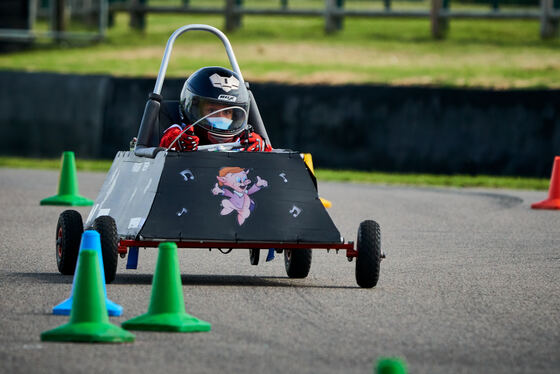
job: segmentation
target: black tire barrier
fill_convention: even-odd
[[[312,86],[261,83],[250,85],[274,147],[295,149],[313,154],[314,162],[319,168],[332,168],[446,174],[480,174],[549,177],[551,160],[560,153],[560,90],[497,90],[378,86],[374,85]],[[126,149],[132,137],[136,136],[147,99],[156,79],[130,78],[2,71],[0,75],[0,125],[4,133],[0,140],[0,154],[35,157],[57,157],[65,150],[74,150],[80,158],[113,158],[117,151]],[[184,79],[169,79],[164,82],[163,95],[164,99],[177,99]]]

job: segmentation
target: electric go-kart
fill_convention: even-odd
[[[240,78],[239,84],[246,85],[227,37],[218,29],[205,25],[187,25],[176,30],[168,40],[155,86],[146,104],[134,150],[118,152],[92,209],[84,225],[81,215],[73,210],[66,210],[59,217],[56,233],[57,244],[56,257],[59,271],[64,274],[74,274],[83,228],[97,230],[100,234],[105,276],[107,284],[115,280],[118,257],[128,257],[126,269],[136,269],[139,248],[156,247],[162,242],[173,241],[180,248],[215,248],[225,253],[238,248],[249,249],[251,265],[258,265],[261,250],[284,252],[286,274],[291,278],[306,278],[310,269],[313,249],[343,250],[350,262],[356,257],[355,273],[358,286],[366,288],[374,287],[378,283],[382,253],[379,224],[369,219],[360,224],[356,243],[344,240],[330,218],[317,192],[317,184],[310,157],[290,150],[275,149],[271,152],[237,152],[239,143],[232,143],[202,146],[196,152],[176,152],[158,146],[163,132],[169,126],[180,121],[178,100],[164,100],[160,94],[175,38],[189,30],[203,30],[214,34],[223,42],[233,70]],[[248,122],[263,139],[271,144],[253,96],[249,90],[250,105],[247,114]],[[233,199],[234,183],[241,183],[245,193],[250,194],[250,203],[237,210],[227,199]]]

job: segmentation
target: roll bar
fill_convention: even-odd
[[[177,37],[186,32],[195,30],[202,31],[207,31],[216,35],[223,43],[231,65],[234,72],[238,74],[240,78],[240,83],[244,86],[246,85],[239,67],[234,53],[230,43],[225,34],[218,29],[209,25],[199,24],[184,25],[178,29],[169,37],[156,81],[153,93],[160,95],[165,77],[172,49],[175,41]]]

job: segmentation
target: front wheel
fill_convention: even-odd
[[[310,270],[312,255],[311,249],[284,249],[283,251],[284,253],[285,267],[288,277],[293,278],[306,278]]]
[[[358,254],[356,261],[356,267],[355,274],[358,285],[363,288],[373,288],[378,282],[380,270],[381,254],[381,239],[380,228],[377,222],[370,220],[366,220],[361,223],[358,230],[357,241],[356,247]]]
[[[93,223],[93,229],[97,231],[100,235],[101,245],[101,249],[103,260],[103,264],[105,276],[105,280],[107,284],[112,282],[116,276],[118,257],[118,237],[116,224],[113,218],[109,216],[98,216]]]
[[[73,275],[75,271],[83,229],[83,222],[80,213],[74,210],[66,210],[60,214],[56,229],[56,257],[58,270],[65,275]]]

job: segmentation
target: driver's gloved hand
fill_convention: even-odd
[[[252,152],[256,152],[267,151],[265,143],[263,139],[258,133],[246,131],[243,134],[240,139],[243,147],[243,151]]]
[[[182,151],[195,151],[198,149],[199,141],[199,137],[195,135],[192,133],[184,132],[181,136],[177,143],[179,143],[179,150]]]
[[[199,137],[194,134],[194,132],[190,131],[183,132],[180,136],[176,141],[174,140],[178,137],[182,130],[178,126],[168,128],[164,133],[160,142],[160,146],[167,148],[173,143],[170,149],[180,151],[195,151],[198,149],[199,141]]]

